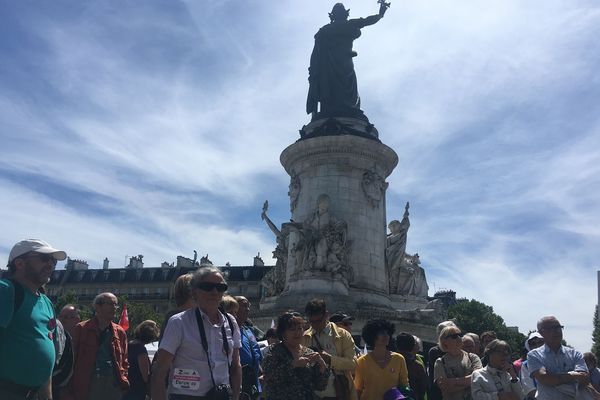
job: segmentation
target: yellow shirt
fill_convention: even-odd
[[[397,386],[409,386],[408,373],[404,357],[400,354],[392,352],[391,359],[384,368],[380,367],[374,359],[371,353],[360,357],[357,361],[357,366],[355,370],[355,376],[354,383],[357,390],[362,392],[360,400],[382,400],[385,392],[390,389]]]

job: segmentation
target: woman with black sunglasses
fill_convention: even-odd
[[[194,397],[239,399],[241,380],[241,370],[239,350],[241,346],[240,331],[234,317],[219,310],[219,305],[228,286],[219,269],[212,267],[202,267],[192,275],[190,286],[198,306],[171,316],[157,353],[152,375],[152,400],[166,400],[167,396],[164,383],[168,375],[169,380],[168,395],[169,400],[182,400]]]
[[[465,352],[462,348],[462,334],[459,328],[455,326],[448,326],[441,330],[438,339],[439,349],[447,353],[435,361],[434,372],[434,382],[441,390],[443,400],[471,400],[471,374],[476,370],[482,368],[481,361],[477,355]]]

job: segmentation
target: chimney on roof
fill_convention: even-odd
[[[106,257],[103,261],[103,269],[105,270],[109,268],[109,259],[107,258]]]
[[[66,269],[77,270],[87,270],[88,268],[88,264],[86,261],[68,258],[67,260]]]
[[[265,265],[264,262],[260,256],[260,253],[258,253],[256,257],[255,255],[253,262],[253,266],[263,266]]]
[[[129,265],[126,266],[126,268],[135,268],[135,269],[139,268],[143,268],[143,255],[139,255],[137,256],[131,257],[130,260]]]

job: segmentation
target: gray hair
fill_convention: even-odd
[[[539,333],[542,329],[543,324],[549,321],[556,321],[558,322],[557,318],[554,316],[543,316],[537,323],[537,330]]]
[[[464,336],[468,336],[469,337],[475,342],[480,342],[480,337],[476,333],[468,332],[470,333],[465,333]]]
[[[113,293],[107,292],[106,292],[98,294],[94,299],[93,302],[93,306],[100,305],[105,298],[110,298],[114,297],[115,299],[117,298]]]
[[[438,324],[436,331],[437,335],[439,336],[442,330],[447,327],[452,326],[456,326],[455,322],[451,320],[446,320],[448,321],[444,321]]]
[[[487,345],[484,351],[484,357],[489,355],[491,353],[502,348],[506,349],[510,354],[511,348],[510,350],[510,345],[505,341],[497,339],[494,339]]]
[[[205,266],[201,267],[193,273],[190,283],[191,287],[194,288],[200,283],[206,280],[207,276],[214,274],[218,274],[223,277],[222,271],[215,267],[211,266]]]

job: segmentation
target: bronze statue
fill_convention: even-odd
[[[329,16],[332,21],[320,29],[315,36],[315,42],[310,62],[309,73],[309,89],[306,108],[308,114],[312,113],[312,119],[331,117],[354,117],[369,121],[360,108],[360,99],[358,93],[356,76],[352,59],[358,54],[352,50],[353,41],[361,35],[361,28],[377,23],[384,15],[390,4],[380,0],[379,13],[365,18],[348,19],[349,13],[342,3],[335,4]]]

